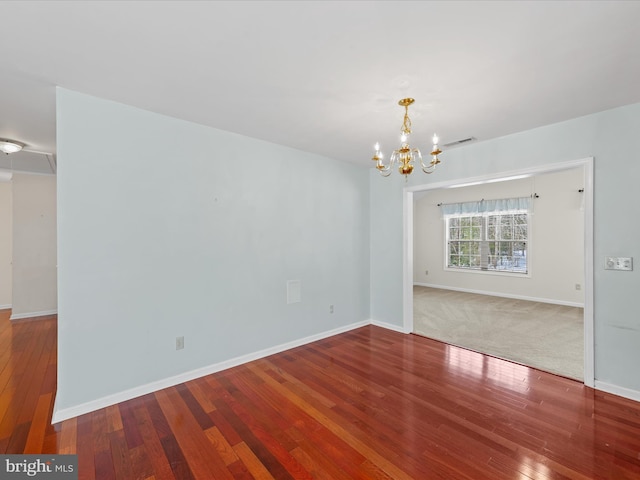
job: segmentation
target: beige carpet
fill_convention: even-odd
[[[438,340],[578,380],[583,380],[584,350],[584,314],[581,308],[451,291],[418,286],[414,286],[414,332]]]

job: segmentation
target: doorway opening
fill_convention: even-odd
[[[584,240],[582,279],[575,281],[574,288],[580,289],[583,299],[582,321],[583,325],[583,380],[586,386],[593,386],[594,380],[593,303],[593,158],[588,158],[574,161],[478,177],[405,188],[404,195],[404,283],[403,287],[404,321],[404,332],[414,332],[414,287],[417,278],[425,272],[414,271],[415,250],[414,239],[414,230],[415,200],[421,196],[428,195],[432,197],[439,192],[444,192],[454,188],[475,186],[510,180],[516,177],[533,177],[573,170],[581,173],[584,181],[580,194],[580,211],[582,215],[582,236]],[[439,244],[431,246],[438,249],[441,256],[446,255],[442,240]],[[535,267],[530,273],[529,284],[534,283],[537,275]],[[462,293],[471,293],[463,285],[452,289]],[[446,263],[442,263],[436,267],[444,270]],[[484,272],[475,276],[491,275]],[[539,300],[535,298],[525,298],[522,300]],[[566,307],[579,307],[570,303]],[[546,369],[537,365],[530,365],[537,368]],[[572,373],[565,376],[576,377]],[[456,273],[448,272],[450,276]],[[519,360],[506,358],[517,362]],[[473,345],[467,348],[474,349]],[[483,278],[493,281],[488,277]],[[506,297],[511,296],[506,292]],[[484,353],[493,354],[489,351]],[[493,292],[498,295],[498,291]]]

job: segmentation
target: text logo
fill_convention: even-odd
[[[78,480],[78,464],[77,455],[0,455],[0,478],[8,480],[31,479],[66,480]]]

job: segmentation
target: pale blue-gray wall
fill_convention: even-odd
[[[59,339],[57,411],[66,410],[167,378],[369,319],[369,179],[365,168],[164,116],[59,88],[57,94],[59,297]],[[302,302],[287,305],[286,281],[300,279]],[[176,336],[185,336],[185,350],[175,351]]]
[[[640,363],[640,309],[635,302],[640,288],[640,223],[636,221],[635,198],[640,180],[640,104],[635,104],[556,124],[450,150],[441,156],[443,162],[436,173],[429,177],[416,170],[406,184],[403,177],[394,173],[394,177],[382,178],[374,170],[370,172],[371,232],[371,319],[403,327],[402,289],[403,275],[402,247],[403,237],[403,216],[402,193],[404,187],[462,179],[594,157],[594,208],[595,380],[633,391],[640,391],[640,375],[637,368]],[[604,255],[636,257],[636,269],[632,272],[604,271]]]
[[[640,287],[637,272],[603,271],[604,255],[638,256],[640,228],[633,220],[633,195],[640,176],[640,167],[635,157],[640,149],[640,103],[448,151],[439,170],[430,177],[415,171],[408,183],[399,175],[384,179],[371,170],[65,90],[59,88],[57,109],[58,151],[59,372],[56,410],[68,409],[216,363],[370,319],[402,328],[403,234],[402,192],[404,187],[453,180],[591,157],[595,157],[595,379],[639,392],[640,380],[635,368],[640,362],[640,316],[633,300]],[[286,305],[286,280],[302,281],[302,303]],[[175,351],[175,336],[185,336],[185,350]]]

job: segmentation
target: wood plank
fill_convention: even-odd
[[[138,429],[138,424],[133,411],[138,399],[128,401],[118,404],[123,428],[111,433],[116,433],[122,431],[126,440],[128,448],[132,449],[140,446],[143,442],[143,440]]]
[[[181,449],[173,435],[165,435],[160,440],[167,459],[170,465],[174,475],[177,480],[192,480],[194,477],[189,466],[187,459],[185,458]]]
[[[78,421],[78,417],[62,422],[59,447],[58,448],[60,454],[76,454],[77,446],[77,435],[78,431],[77,427]]]
[[[50,414],[53,407],[52,404],[52,393],[47,393],[40,396],[37,404],[32,414],[31,424],[28,437],[24,449],[23,453],[30,454],[36,454],[42,451],[45,435],[46,427],[51,420]]]
[[[31,425],[31,422],[26,422],[15,426],[10,435],[8,443],[4,452],[8,454],[13,454],[23,452],[26,444]]]
[[[95,478],[102,480],[115,480],[116,476],[114,468],[113,458],[110,450],[96,452],[94,456],[95,470]],[[79,466],[79,470],[86,470],[86,468],[83,464],[80,458],[78,460]]]
[[[241,443],[252,451],[252,455],[274,475],[279,479],[287,480],[292,478],[290,474],[279,461],[272,452],[269,447],[276,448],[273,444],[269,445],[262,442],[245,422],[247,421],[251,423],[252,419],[245,415],[241,408],[231,395],[226,395],[223,399],[216,401],[217,411],[223,414],[225,418],[233,427],[236,432],[243,440]]]
[[[213,427],[213,422],[207,413],[186,384],[181,384],[176,386],[176,389],[189,408],[191,413],[199,424],[201,429],[205,430]]]
[[[276,426],[278,422],[272,420],[277,416],[277,412],[272,412],[268,415],[253,416],[257,413],[260,414],[262,409],[257,406],[263,404],[258,397],[258,404],[253,403],[243,394],[242,386],[250,393],[247,384],[243,384],[242,378],[235,377],[233,384],[239,387],[232,399],[227,396],[227,401],[234,411],[259,442],[252,447],[253,452],[260,452],[258,456],[263,462],[267,459],[270,472],[276,474],[278,478],[287,479],[286,472],[293,478],[305,479],[312,479],[308,472],[290,454],[287,448],[295,448],[295,442],[291,441],[286,434]],[[246,431],[242,438],[250,438],[250,434]],[[262,447],[266,447],[270,455],[268,455]]]
[[[243,441],[233,447],[236,453],[253,477],[257,480],[276,480],[269,471],[261,462],[252,451]]]
[[[95,463],[94,451],[95,445],[93,439],[93,420],[97,417],[93,414],[87,414],[78,418],[77,429],[77,450],[78,460],[82,459],[82,465],[79,465],[78,480],[95,480]]]
[[[130,463],[132,467],[132,478],[135,479],[147,480],[156,478],[152,464],[148,456],[144,445],[142,444],[129,452],[130,459]]]
[[[224,462],[211,446],[208,439],[175,388],[168,388],[154,394],[170,426],[172,431],[193,474],[196,479],[208,479],[213,478],[224,480],[232,478]]]
[[[175,478],[169,460],[165,452],[157,431],[151,418],[149,411],[146,407],[146,402],[134,409],[134,413],[138,427],[148,459],[152,466],[155,473],[155,478],[172,480]]]
[[[92,435],[94,452],[105,452],[110,450],[109,438],[108,434],[115,430],[110,430],[108,427],[108,421],[109,409],[100,409],[90,414],[92,418]],[[122,428],[118,429],[122,431]],[[119,412],[118,417],[119,419]]]
[[[108,432],[112,432],[120,430],[124,428],[122,420],[120,413],[119,405],[114,405],[104,408],[104,414],[106,423],[105,424],[104,431]]]
[[[203,379],[197,379],[193,381],[186,384],[192,394],[197,400],[201,407],[207,414],[215,410],[215,406],[212,402],[208,390],[206,381]]]
[[[212,444],[227,466],[231,465],[239,460],[238,456],[217,427],[212,427],[204,431]]]
[[[130,453],[136,449],[140,444],[133,447],[129,447],[124,430],[120,430],[109,433],[111,455],[116,478],[125,479],[133,478],[133,468],[130,460]]]

